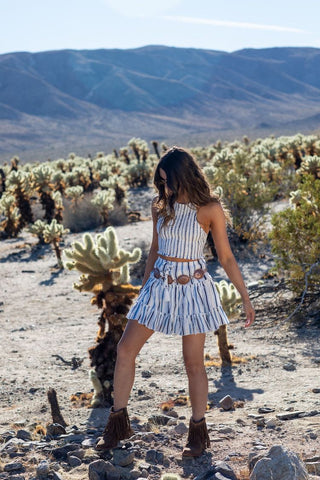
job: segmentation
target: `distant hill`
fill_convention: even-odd
[[[43,154],[54,158],[75,151],[80,154],[102,150],[106,151],[125,145],[132,136],[192,146],[198,143],[232,138],[245,134],[253,137],[273,134],[290,134],[300,131],[304,133],[320,128],[320,48],[293,48],[246,49],[229,53],[220,51],[151,45],[135,49],[65,50],[34,53],[18,52],[0,55],[0,160],[8,159],[16,153],[24,160],[43,159]]]

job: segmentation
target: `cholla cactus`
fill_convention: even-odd
[[[301,190],[299,188],[298,190],[290,192],[290,194],[289,203],[295,207],[299,206],[304,197]]]
[[[21,229],[26,225],[33,222],[33,216],[31,208],[30,200],[30,196],[32,192],[30,184],[30,173],[25,172],[21,170],[16,171],[12,170],[8,176],[6,182],[7,191],[11,193],[15,196],[16,200],[17,206],[20,212],[19,225],[19,229]]]
[[[74,283],[74,288],[80,291],[91,291],[96,294],[90,302],[103,309],[98,323],[99,327],[97,339],[98,344],[88,350],[91,360],[91,366],[95,368],[96,375],[91,372],[90,374],[95,390],[92,406],[97,406],[104,402],[108,405],[112,403],[113,378],[116,355],[117,344],[121,337],[127,321],[126,316],[131,304],[139,289],[129,284],[129,264],[138,262],[141,257],[141,248],[135,248],[131,253],[120,248],[114,227],[109,226],[103,234],[97,234],[94,239],[88,232],[83,237],[83,242],[74,242],[71,249],[64,250],[65,256],[73,261],[65,263],[68,269],[78,269],[82,273],[79,284]],[[108,330],[105,334],[105,326],[108,321]]]
[[[141,160],[146,161],[147,157],[148,157],[149,151],[147,143],[143,140],[139,138],[132,138],[128,143],[128,144],[132,149],[139,163],[140,161]]]
[[[145,162],[140,162],[140,164],[137,160],[133,160],[123,173],[125,177],[130,186],[135,187],[140,187],[147,186],[152,174],[153,168],[153,164],[147,161]]]
[[[5,193],[0,200],[0,211],[6,218],[1,222],[1,226],[8,237],[12,238],[17,237],[20,230],[20,214],[19,210],[16,205],[16,200],[11,194]]]
[[[55,219],[56,219],[58,223],[62,223],[63,217],[62,213],[64,209],[62,196],[60,192],[61,191],[57,191],[52,194],[52,198],[55,204]]]
[[[215,285],[218,291],[221,301],[223,308],[228,316],[234,313],[237,304],[241,303],[241,297],[238,291],[233,284],[228,282],[224,280],[219,281],[221,282],[215,282]]]
[[[65,193],[66,197],[70,198],[73,204],[74,208],[76,208],[78,204],[79,200],[83,198],[84,190],[84,188],[80,185],[72,187],[70,187],[66,188]]]
[[[129,264],[138,262],[141,257],[141,249],[135,248],[132,253],[119,248],[118,241],[114,227],[109,226],[103,234],[97,234],[94,239],[89,233],[83,234],[83,244],[76,242],[72,243],[73,250],[68,249],[64,251],[66,257],[74,261],[66,263],[67,268],[79,270],[83,274],[80,278],[80,283],[73,286],[80,291],[95,291],[95,286],[100,285],[102,291],[106,292],[113,286],[120,286],[129,282],[128,270]]]
[[[312,174],[315,178],[316,179],[320,178],[320,156],[308,156],[304,158],[300,168],[297,170],[297,174],[301,174],[303,175],[308,174]]]
[[[66,183],[65,174],[61,171],[57,170],[59,171],[54,171],[53,175],[52,173],[52,179],[51,179],[53,186],[54,184],[54,189],[62,193],[63,193],[66,187]]]
[[[118,205],[122,205],[126,207],[127,205],[126,193],[128,188],[128,186],[127,186],[124,178],[120,176],[116,175],[112,175],[109,179],[110,180],[102,180],[100,183],[101,188],[106,189],[113,189],[115,193],[115,200]]]
[[[35,224],[29,226],[28,231],[33,234],[37,236],[39,240],[39,244],[43,244],[45,243],[43,235],[43,232],[47,224],[47,223],[39,219],[34,223]]]
[[[33,179],[34,189],[39,192],[40,197],[40,201],[45,211],[44,217],[47,222],[51,222],[54,216],[55,206],[54,200],[52,198],[51,193],[53,189],[52,181],[53,169],[46,165],[41,165],[33,169]]]
[[[95,196],[91,201],[98,209],[103,221],[103,225],[107,226],[109,213],[114,208],[115,196],[115,191],[112,189],[108,189],[110,190],[105,190],[97,192]]]
[[[61,252],[59,244],[61,240],[62,236],[70,232],[70,230],[63,227],[63,225],[59,224],[56,219],[53,219],[50,224],[46,225],[43,231],[43,236],[45,243],[52,243],[58,262],[59,268],[63,269],[64,267],[61,257]]]

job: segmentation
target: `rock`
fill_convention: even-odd
[[[258,418],[255,423],[257,423],[255,424],[259,427],[264,427],[265,425],[265,418]]]
[[[185,434],[188,432],[188,427],[182,422],[181,422],[173,428],[173,430],[175,433],[180,435]]]
[[[69,451],[67,455],[69,459],[70,456],[74,456],[80,458],[78,459],[83,459],[85,454],[85,451],[83,449],[77,449],[79,450]]]
[[[177,420],[174,418],[169,418],[171,419],[167,422],[167,426],[170,426],[177,425]]]
[[[320,393],[320,388],[313,388],[312,391],[314,393]]]
[[[234,433],[234,431],[231,427],[225,426],[226,427],[222,427],[218,428],[218,433],[221,434],[229,434]]]
[[[52,423],[47,426],[47,435],[54,437],[59,435],[66,434],[66,432],[65,428],[61,425],[57,423]]]
[[[148,370],[143,370],[141,373],[142,378],[150,378],[152,375],[150,371]]]
[[[131,471],[130,469],[130,478],[133,480],[135,480],[139,478],[140,476],[140,471],[136,469],[132,469]]]
[[[217,461],[205,472],[197,476],[196,476],[194,480],[237,480],[237,477],[231,467],[226,463],[222,461]]]
[[[265,407],[262,407],[258,408],[258,413],[261,414],[271,413],[275,411],[273,408]]]
[[[277,428],[275,427],[279,424],[278,423],[276,418],[270,418],[270,419],[266,421],[265,426],[268,428]]]
[[[162,414],[157,414],[159,415],[153,415],[148,418],[148,422],[153,423],[159,425],[165,425],[169,422],[168,421],[172,419],[170,416]]]
[[[124,467],[130,465],[134,460],[134,452],[132,451],[125,450],[121,449],[117,449],[113,451],[113,461],[115,465],[118,465]]]
[[[9,463],[4,465],[4,472],[10,472],[14,471],[23,470],[24,472],[24,468],[22,464],[23,463],[17,462],[11,462]]]
[[[250,452],[249,455],[248,461],[249,471],[251,472],[253,469],[258,460],[261,460],[259,459],[263,458],[263,454],[255,452]]]
[[[146,457],[145,459],[147,463],[151,463],[153,464],[157,462],[157,451],[153,449],[151,449],[146,452]]]
[[[148,478],[149,474],[147,469],[142,469],[140,474],[141,478]]]
[[[38,478],[42,478],[46,477],[50,470],[50,465],[48,461],[44,460],[38,464],[36,471],[36,474]]]
[[[81,442],[81,446],[84,447],[90,448],[91,447],[95,446],[95,445],[97,441],[95,438],[88,438],[86,439]]]
[[[277,414],[276,417],[280,420],[288,420],[292,419],[297,418],[301,415],[305,413],[306,412],[300,411],[292,411],[294,412],[289,412]]]
[[[320,462],[318,461],[314,461],[316,462],[305,462],[305,463],[308,473],[318,475],[320,475]]]
[[[237,478],[234,472],[230,466],[226,463],[222,461],[218,461],[214,463],[214,466],[216,470],[216,475],[217,477],[217,473],[222,474],[229,480],[237,480]]]
[[[85,435],[83,434],[62,434],[61,436],[60,434],[60,439],[62,439],[68,442],[82,443],[85,439]]]
[[[234,402],[230,395],[228,395],[226,396],[220,400],[219,405],[222,408],[227,411],[230,410],[234,408]]]
[[[287,371],[292,371],[296,370],[296,368],[295,364],[291,362],[287,362],[287,363],[283,365],[283,369],[285,369]]]
[[[75,456],[71,455],[68,458],[68,462],[70,466],[74,468],[75,467],[80,466],[82,463],[81,459]]]
[[[250,476],[250,480],[308,480],[308,473],[303,463],[296,454],[279,445],[274,445],[265,456],[256,462]]]
[[[28,441],[32,440],[32,437],[30,432],[26,430],[21,429],[17,431],[16,437],[20,439]]]
[[[70,451],[74,451],[79,449],[79,446],[74,444],[67,444],[61,447],[53,448],[51,454],[52,452],[52,454],[56,460],[62,460],[66,461],[67,460],[67,456]]]
[[[89,480],[104,480],[110,476],[111,472],[116,472],[116,468],[109,462],[102,460],[97,460],[89,464],[88,472]]]

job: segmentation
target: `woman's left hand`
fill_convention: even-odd
[[[249,299],[245,301],[243,301],[243,306],[246,317],[245,328],[249,327],[254,322],[255,316],[255,312]]]

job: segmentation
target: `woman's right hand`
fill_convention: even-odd
[[[254,322],[255,316],[255,312],[252,305],[250,300],[248,299],[244,301],[243,302],[243,307],[246,317],[245,328],[249,327]]]

